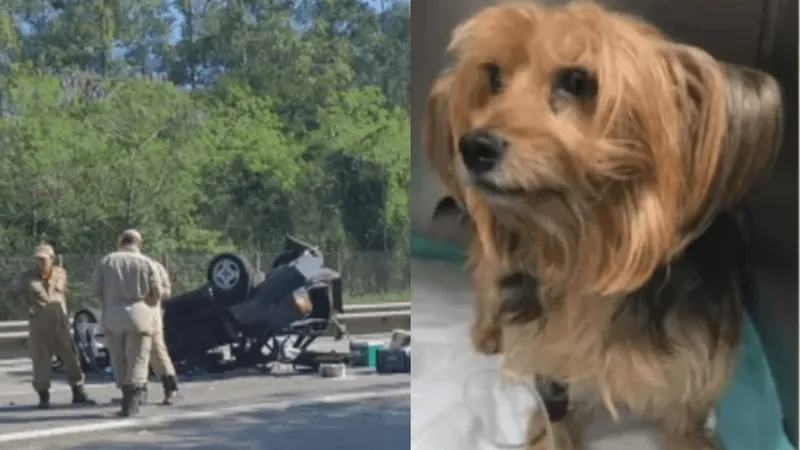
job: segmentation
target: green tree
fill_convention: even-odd
[[[82,302],[88,274],[97,257],[108,250],[119,230],[133,226],[144,231],[148,252],[169,257],[178,288],[193,288],[204,279],[205,265],[214,252],[234,249],[251,255],[275,253],[287,232],[320,245],[343,272],[349,295],[385,295],[389,291],[407,291],[409,154],[408,59],[409,2],[388,0],[380,4],[358,0],[0,0],[0,250],[0,283],[28,264],[31,247],[43,240],[54,244],[73,274],[71,290]],[[21,312],[17,307],[0,302],[0,320]]]

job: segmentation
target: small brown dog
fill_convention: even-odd
[[[740,324],[748,291],[745,231],[737,213],[743,198],[773,165],[780,143],[782,115],[780,90],[774,78],[755,70],[721,63],[699,49],[673,42],[652,26],[636,18],[584,1],[562,6],[545,6],[528,3],[495,5],[480,11],[455,30],[449,48],[456,60],[435,82],[430,93],[426,121],[428,162],[449,193],[468,213],[474,233],[469,257],[478,298],[472,341],[478,352],[503,354],[505,367],[515,375],[553,381],[568,388],[570,398],[596,398],[615,415],[620,407],[663,423],[671,450],[706,450],[718,447],[704,425],[731,373],[739,343]],[[537,414],[529,422],[528,449],[548,449],[544,431],[550,426]],[[567,417],[550,417],[559,450],[572,448]]]

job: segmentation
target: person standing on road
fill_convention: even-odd
[[[162,302],[171,296],[171,284],[168,273],[164,265],[156,260],[152,261],[157,270],[162,284],[162,296],[158,307],[157,322],[153,339],[150,361],[151,367],[154,373],[161,378],[164,394],[163,405],[171,405],[178,392],[176,370],[168,352],[164,337]]]
[[[138,415],[140,411],[142,396],[146,388],[152,342],[158,320],[158,308],[162,295],[162,283],[157,269],[150,258],[141,253],[142,237],[138,231],[130,229],[123,232],[119,239],[119,248],[102,259],[93,273],[93,285],[102,307],[102,322],[106,335],[106,340],[114,376],[122,391],[122,398],[120,415],[125,417]]]
[[[33,367],[33,386],[39,397],[38,408],[50,408],[50,383],[54,355],[59,357],[63,363],[72,392],[72,404],[94,404],[85,391],[84,376],[78,358],[77,349],[71,335],[66,303],[67,287],[67,271],[56,263],[56,256],[52,246],[44,244],[36,247],[34,251],[35,267],[23,273],[14,283],[11,290],[12,297],[23,297],[29,310],[29,326],[28,345]]]
[[[150,367],[155,375],[161,378],[164,394],[163,405],[171,405],[178,393],[178,388],[176,371],[173,363],[169,355],[167,347],[164,339],[163,324],[163,309],[161,303],[171,296],[171,284],[168,273],[164,265],[155,259],[151,259],[157,271],[161,281],[162,293],[162,297],[157,308],[158,312],[157,316],[157,321],[152,339],[152,347],[150,355]],[[115,243],[115,247],[118,251],[121,246],[120,240],[122,236],[120,235]],[[147,390],[145,385],[142,402],[146,402]],[[117,381],[117,387],[122,388],[121,382]]]

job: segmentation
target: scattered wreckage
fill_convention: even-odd
[[[350,354],[330,352],[320,353],[309,350],[309,346],[332,327],[339,338],[346,332],[336,319],[336,315],[343,312],[342,285],[341,273],[324,266],[324,254],[315,247],[287,235],[283,253],[275,259],[270,270],[264,273],[254,270],[245,257],[232,253],[223,253],[214,257],[208,265],[206,285],[163,301],[165,342],[179,374],[203,372],[221,372],[243,367],[265,367],[274,362],[288,363],[299,369],[315,370],[323,363],[344,363]],[[74,313],[73,332],[84,371],[104,373],[110,371],[108,354],[104,342],[99,310],[81,309]]]

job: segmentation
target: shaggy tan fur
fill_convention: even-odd
[[[427,105],[426,142],[429,163],[448,193],[468,212],[475,230],[468,256],[478,297],[472,344],[483,353],[503,353],[507,368],[518,376],[549,377],[568,383],[573,395],[598,396],[612,413],[621,406],[662,420],[673,450],[703,450],[715,448],[703,425],[730,374],[738,342],[737,317],[730,317],[717,338],[699,323],[677,315],[666,318],[666,331],[678,349],[672,354],[658,351],[648,340],[626,339],[624,323],[610,327],[612,315],[626,295],[646,284],[656,269],[674,260],[723,211],[739,203],[774,162],[781,133],[781,101],[778,83],[762,72],[720,63],[700,49],[670,41],[659,30],[636,18],[583,1],[563,6],[545,6],[529,3],[495,5],[482,10],[455,29],[449,48],[456,60],[433,84]],[[524,195],[490,195],[474,186],[458,152],[458,138],[475,129],[490,129],[503,135],[509,144],[502,163],[490,174],[493,184],[524,191]],[[504,324],[498,317],[499,300],[498,279],[512,271],[535,272],[547,320],[519,325]],[[589,102],[553,95],[553,75],[564,67],[583,67],[596,77],[599,91]],[[502,80],[502,90],[494,93],[487,78],[486,65],[493,65]],[[547,448],[546,441],[531,438],[530,449]]]

